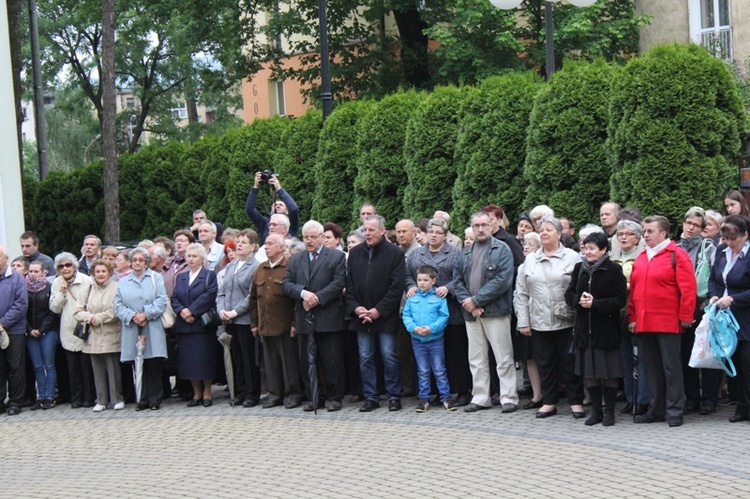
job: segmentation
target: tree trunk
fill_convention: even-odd
[[[21,166],[21,172],[23,177],[22,144],[22,133],[23,113],[21,104],[22,94],[22,84],[21,80],[22,62],[22,37],[21,22],[24,4],[23,0],[8,0],[6,4],[9,28],[10,41],[11,63],[13,76],[17,133],[19,157],[19,163]]]
[[[102,0],[102,125],[101,129],[104,164],[105,229],[105,241],[109,243],[119,242],[120,238],[119,209],[119,192],[116,141],[116,127],[115,123],[116,113],[115,56],[115,0]]]
[[[428,64],[428,37],[423,33],[428,26],[417,9],[416,2],[406,6],[394,7],[393,12],[401,40],[402,46],[401,57],[406,81],[413,87],[419,89],[425,89],[430,87],[430,76]]]

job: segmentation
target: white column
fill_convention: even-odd
[[[11,257],[21,255],[19,237],[24,231],[24,216],[17,130],[15,117],[16,113],[14,97],[11,59],[10,52],[8,19],[6,14],[7,10],[7,0],[0,0],[0,58],[0,116],[4,116],[0,121],[0,149],[3,153],[0,162],[0,243],[8,247]]]

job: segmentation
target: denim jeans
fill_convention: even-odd
[[[628,334],[623,334],[621,351],[624,373],[624,389],[626,400],[630,403],[647,405],[650,401],[650,392],[645,373],[643,358],[639,350],[638,368],[637,401],[632,401],[633,387],[633,343],[636,337]]]
[[[365,399],[375,402],[379,401],[379,395],[377,389],[377,375],[375,365],[375,335],[378,335],[384,367],[385,386],[389,400],[400,399],[401,388],[400,371],[397,349],[397,336],[395,332],[357,332],[361,374],[363,387],[363,394]]]
[[[431,385],[431,374],[434,374],[441,402],[451,397],[450,388],[445,364],[444,341],[443,337],[427,342],[423,342],[416,338],[412,337],[412,345],[417,364],[418,378],[418,395],[420,400],[429,400]]]
[[[47,333],[37,338],[30,336],[27,337],[27,350],[34,368],[37,387],[37,398],[41,400],[52,400],[56,398],[57,376],[55,361],[56,346],[59,340],[59,333],[56,331],[48,331]]]

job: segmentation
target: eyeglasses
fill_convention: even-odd
[[[72,263],[68,262],[66,263],[64,263],[57,265],[57,269],[68,268],[70,268],[74,266]]]
[[[482,224],[476,224],[472,225],[472,228],[475,229],[486,229],[490,227],[490,224],[484,223]]]
[[[618,232],[617,235],[619,237],[634,237],[635,235],[634,233],[630,232]]]
[[[686,221],[688,220],[684,221],[684,225],[687,226],[695,228],[702,229],[703,227],[703,225],[690,221]]]

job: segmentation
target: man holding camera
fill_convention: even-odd
[[[264,241],[268,235],[270,215],[277,214],[285,214],[290,220],[289,234],[296,237],[299,225],[299,213],[297,205],[293,199],[281,186],[277,174],[273,174],[267,170],[262,172],[255,172],[255,178],[254,185],[248,195],[246,203],[245,211],[257,227],[260,241]],[[256,208],[256,202],[260,187],[262,183],[267,183],[272,187],[275,193],[275,199],[268,219]]]

